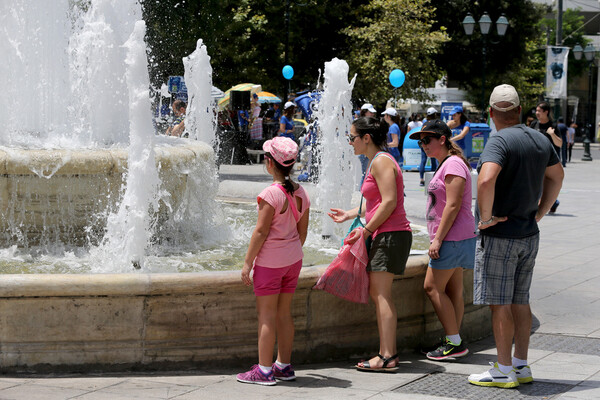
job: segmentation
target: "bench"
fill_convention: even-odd
[[[249,149],[247,148],[246,150],[249,156],[256,156],[256,163],[259,164],[260,164],[261,161],[260,160],[261,156],[264,156],[265,152],[264,150],[257,150]]]

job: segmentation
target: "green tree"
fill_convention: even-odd
[[[537,98],[543,91],[544,64],[540,64],[538,55],[541,44],[542,32],[540,23],[546,11],[545,6],[534,3],[530,0],[519,1],[497,0],[431,0],[437,7],[437,16],[438,24],[445,25],[452,40],[445,43],[436,58],[437,63],[446,71],[450,84],[455,83],[468,91],[468,100],[479,105],[488,98],[492,88],[501,83],[509,83],[516,87],[526,99]],[[471,13],[476,21],[482,16],[487,11],[493,23],[489,34],[485,37],[487,53],[485,67],[482,61],[482,48],[484,41],[477,23],[472,36],[465,35],[462,23],[467,13]],[[504,37],[499,37],[496,32],[496,21],[503,13],[508,20],[509,26]],[[485,68],[486,83],[482,100],[482,68]]]
[[[435,9],[428,0],[373,0],[360,8],[359,25],[348,27],[345,32],[351,40],[352,46],[348,59],[351,69],[358,74],[354,92],[355,96],[380,105],[384,104],[393,94],[393,88],[388,80],[389,73],[396,68],[403,70],[406,76],[406,81],[398,91],[398,97],[424,100],[429,97],[423,88],[430,87],[442,76],[442,71],[435,62],[434,57],[448,37],[444,27],[433,28]]]
[[[143,0],[144,16],[148,26],[147,35],[153,61],[151,72],[154,77],[154,84],[160,86],[167,76],[183,74],[182,58],[191,53],[195,48],[197,39],[202,38],[211,57],[214,84],[225,90],[237,83],[248,82],[262,84],[263,89],[281,94],[287,82],[282,76],[281,70],[284,65],[285,40],[287,35],[285,12],[289,11],[289,41],[288,58],[295,71],[291,84],[293,92],[315,86],[318,76],[318,70],[323,68],[324,63],[335,57],[345,57],[347,46],[347,37],[340,31],[357,17],[356,7],[367,0],[353,0],[341,3],[333,0],[266,0],[258,2],[247,0],[205,0],[198,2],[175,0]]]

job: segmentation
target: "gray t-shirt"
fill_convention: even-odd
[[[549,140],[541,133],[522,124],[502,129],[495,135],[490,137],[481,155],[477,169],[479,172],[483,163],[490,162],[496,163],[502,167],[496,181],[493,211],[494,216],[502,217],[507,216],[508,220],[481,231],[481,234],[485,235],[508,238],[524,238],[535,234],[539,232],[535,217],[542,192],[543,180],[546,168],[560,162]]]

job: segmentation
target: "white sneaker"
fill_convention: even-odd
[[[528,365],[524,365],[526,366],[514,367],[513,368],[515,372],[519,383],[528,383],[533,382],[533,379],[530,366]]]
[[[472,374],[468,377],[468,381],[472,384],[480,386],[493,386],[501,388],[513,388],[519,386],[519,382],[515,370],[513,369],[507,374],[502,373],[499,369],[497,363],[491,363],[490,361],[491,369],[481,374]]]

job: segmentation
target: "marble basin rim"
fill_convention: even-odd
[[[161,273],[99,274],[0,275],[0,366],[3,370],[70,371],[191,368],[210,361],[213,365],[236,365],[255,361],[257,356],[256,337],[257,322],[254,296],[251,288],[242,285],[238,271],[195,273]],[[348,302],[312,287],[327,265],[302,268],[292,307],[296,330],[293,359],[295,363],[320,362],[363,356],[372,352],[378,345],[374,306]],[[400,351],[410,351],[425,343],[434,344],[443,330],[423,289],[427,256],[410,256],[405,275],[396,277],[393,285],[398,313],[398,345]],[[465,271],[465,314],[462,335],[468,342],[489,335],[491,330],[488,307],[472,306],[472,273]]]

